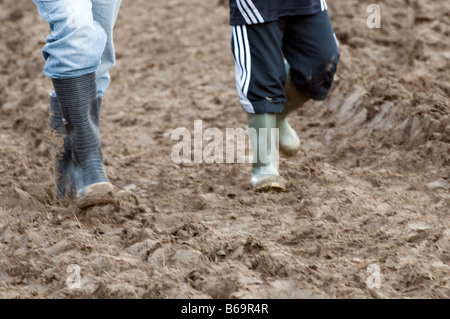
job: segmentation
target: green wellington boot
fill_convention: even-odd
[[[289,124],[287,120],[287,116],[293,111],[301,107],[308,99],[308,98],[299,92],[296,88],[291,79],[289,75],[289,64],[286,63],[287,75],[288,73],[285,89],[287,97],[287,102],[286,102],[282,112],[278,113],[277,114],[276,126],[279,128],[279,147],[282,152],[287,156],[292,156],[296,154],[300,149],[300,140],[296,132]]]
[[[107,178],[104,168],[102,152],[99,134],[99,127],[94,124],[94,117],[99,115],[99,102],[97,95],[95,77],[95,73],[91,73],[86,75],[74,78],[66,79],[52,79],[53,84],[61,108],[62,116],[65,121],[65,127],[70,138],[72,159],[74,166],[74,177],[76,189],[76,203],[79,208],[85,208],[91,206],[115,202],[114,193],[114,188]]]
[[[251,114],[247,112],[250,139],[253,156],[252,173],[251,182],[256,191],[268,191],[272,190],[281,191],[286,191],[286,181],[279,175],[278,168],[278,147],[276,121],[277,117],[275,113]]]

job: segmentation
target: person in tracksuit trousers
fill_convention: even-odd
[[[340,54],[337,41],[327,11],[327,3],[323,0],[230,0],[230,24],[232,28],[232,36],[231,45],[235,63],[236,84],[240,103],[243,109],[247,114],[253,160],[251,182],[254,188],[259,191],[277,190],[282,191],[286,190],[286,181],[278,174],[278,149],[287,156],[295,155],[300,148],[300,141],[296,131],[287,123],[287,116],[310,99],[317,100],[325,100],[332,85]]]
[[[55,171],[56,197],[60,199],[67,198],[76,200],[77,207],[81,208],[114,202],[114,188],[108,179],[105,172],[99,134],[99,126],[101,102],[110,81],[109,71],[115,63],[115,55],[113,41],[113,30],[122,0],[33,0],[41,17],[48,22],[51,32],[42,51],[45,61],[44,74],[51,78],[55,90],[50,95],[50,116],[51,150]]]

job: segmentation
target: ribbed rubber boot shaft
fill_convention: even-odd
[[[56,94],[60,104],[63,117],[67,121],[66,128],[69,134],[72,145],[72,157],[78,174],[77,183],[77,190],[80,191],[86,186],[102,182],[107,182],[104,170],[100,140],[97,128],[91,118],[91,113],[93,108],[97,109],[98,99],[94,72],[86,75],[75,78],[65,79],[52,79]]]
[[[54,97],[50,96],[50,129],[55,132],[68,134],[64,126],[61,110],[59,103],[56,97]]]
[[[64,125],[64,122],[60,106],[57,98],[50,96],[50,129],[59,133],[67,133],[66,129]],[[91,110],[91,117],[92,121],[97,128],[99,128],[100,122],[100,115],[102,102],[102,98],[98,98],[97,107],[93,107]]]
[[[50,97],[50,117],[51,145],[51,155],[55,171],[56,197],[59,198],[73,198],[75,192],[74,169],[71,153],[71,143],[62,118],[61,109],[58,100],[54,97]]]

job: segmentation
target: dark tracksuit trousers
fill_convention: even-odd
[[[299,91],[306,96],[315,100],[324,100],[327,96],[332,85],[340,54],[337,41],[327,11],[325,0],[281,0],[277,1],[269,0],[230,0],[230,23],[232,27],[232,41],[231,45],[235,63],[236,84],[239,96],[239,100],[244,110],[249,113],[277,113],[282,111],[286,100],[285,89],[286,75],[285,61],[289,62],[291,79]]]

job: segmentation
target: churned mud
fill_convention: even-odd
[[[289,191],[281,193],[253,193],[249,181],[251,164],[175,164],[171,159],[173,129],[184,127],[193,132],[194,120],[202,120],[203,128],[246,128],[246,116],[238,104],[234,81],[234,64],[230,49],[227,1],[176,0],[124,1],[115,30],[117,64],[112,71],[112,82],[102,107],[101,134],[107,174],[118,190],[118,203],[79,211],[72,202],[60,202],[54,199],[50,158],[50,134],[48,126],[50,80],[43,75],[41,52],[48,29],[31,1],[0,0],[0,203],[0,298],[450,298],[450,179],[449,160],[450,118],[450,1],[381,0],[381,29],[369,29],[366,25],[368,2],[353,0],[329,1],[329,12],[342,52],[335,84],[326,102],[309,102],[290,118],[302,141],[302,151],[293,158],[280,157],[280,173],[292,183]],[[69,265],[79,265],[81,288],[68,289]]]

